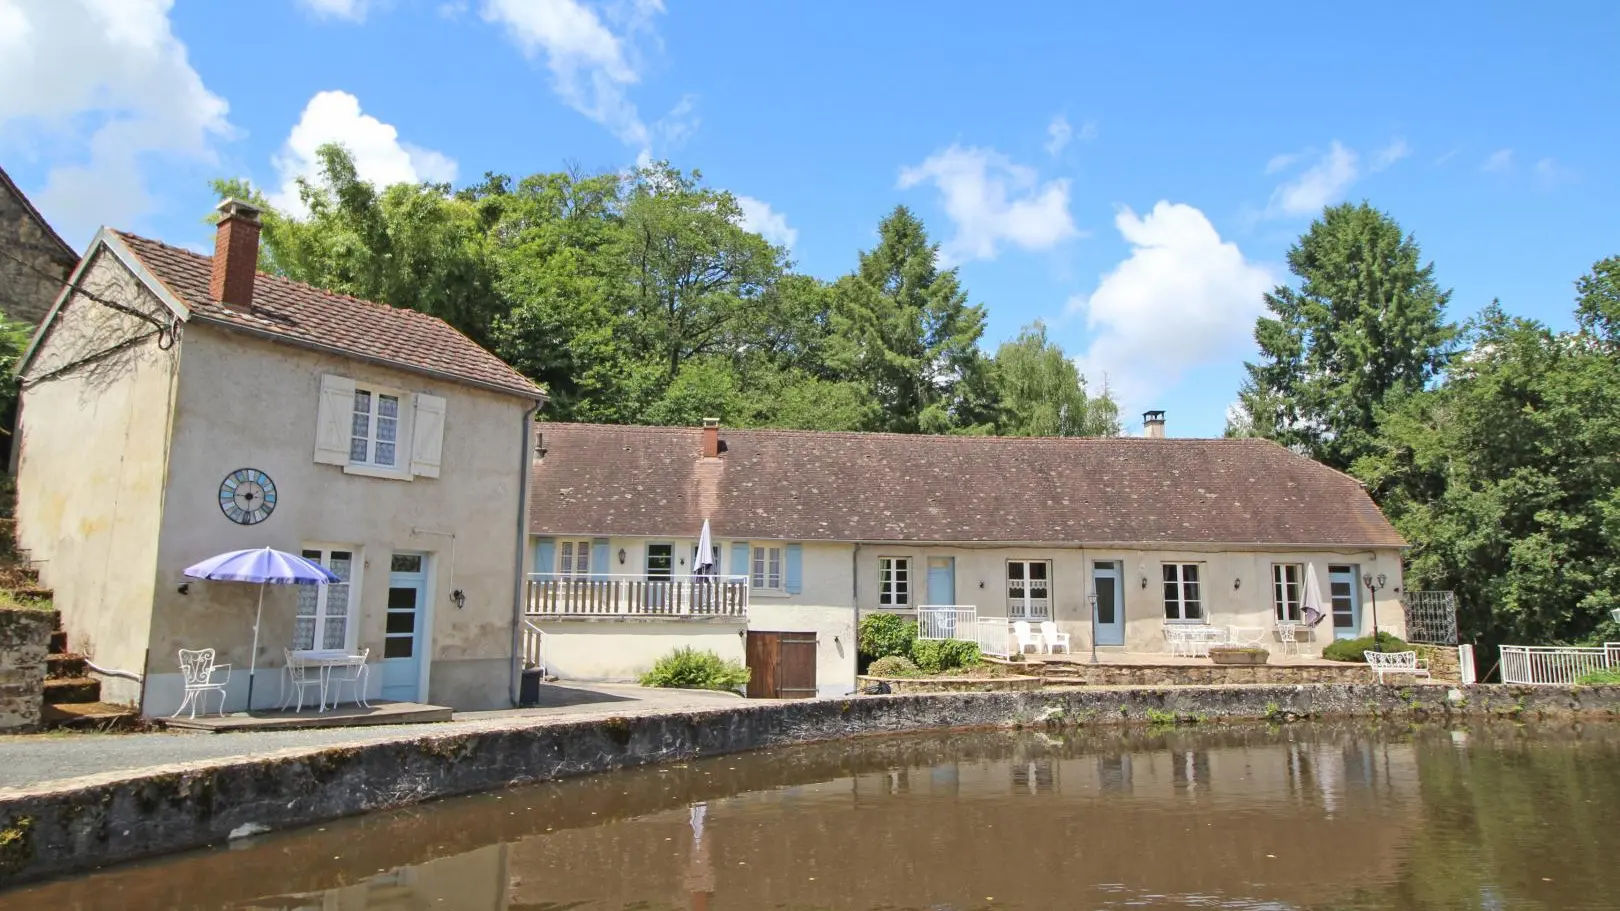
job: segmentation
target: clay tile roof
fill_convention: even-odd
[[[194,318],[301,345],[322,347],[367,360],[529,398],[540,398],[544,393],[523,375],[436,316],[334,293],[267,273],[257,273],[251,308],[239,308],[211,299],[212,258],[146,238],[115,232],[152,275],[188,307]]]
[[[530,512],[531,531],[541,534],[696,535],[704,518],[724,537],[881,542],[999,542],[1073,544],[1187,544],[1397,547],[1405,544],[1355,479],[1263,440],[1011,438],[721,429],[722,458],[702,460],[700,429],[547,423],[538,425],[546,455],[534,464]]]

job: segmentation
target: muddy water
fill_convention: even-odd
[[[362,818],[0,894],[0,909],[446,909],[528,911],[575,909],[954,909],[1222,908],[1227,909],[1620,909],[1620,728],[1484,726],[1463,730],[1296,725],[1276,727],[1111,731],[1073,735],[985,733],[867,739],[717,759],[519,789]]]

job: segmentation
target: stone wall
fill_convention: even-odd
[[[1448,719],[1470,716],[1620,718],[1620,687],[1534,687],[1346,684],[1342,685],[1062,689],[1020,693],[899,695],[738,704],[735,708],[586,720],[531,715],[501,718],[435,735],[428,729],[405,732],[392,740],[298,750],[89,777],[0,792],[0,885],[223,842],[232,836],[288,828],[437,798],[636,766],[862,735],[957,728],[1025,726],[1072,727],[1180,719],[1212,724],[1227,719],[1314,717],[1380,717],[1405,720]]]
[[[53,611],[20,608],[0,608],[0,732],[21,732],[37,729],[41,721],[46,665],[50,636],[57,623],[57,614]]]
[[[1201,685],[1206,686],[1308,684],[1341,684],[1374,682],[1374,674],[1363,664],[1268,665],[1146,665],[1055,663],[1040,671],[1021,671],[1025,673],[1043,673],[1048,685],[1147,686]]]
[[[0,256],[0,311],[12,318],[35,324],[44,318],[77,260],[77,256],[54,236],[4,177],[0,174],[0,245],[10,256]]]
[[[1427,660],[1431,676],[1435,680],[1456,682],[1461,680],[1459,650],[1456,646],[1423,645],[1412,646],[1417,652],[1420,659]]]

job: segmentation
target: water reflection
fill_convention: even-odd
[[[1613,820],[1620,805],[1620,730],[1609,727],[1527,729],[1506,726],[1457,731],[1299,725],[1089,734],[962,734],[874,739],[738,756],[514,790],[385,814],[0,895],[0,909],[465,909],[469,911],[561,909],[953,909],[1028,908],[1435,909],[1612,908],[1620,877],[1610,862],[1620,844]]]

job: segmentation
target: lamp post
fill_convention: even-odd
[[[1098,663],[1096,638],[1097,624],[1097,610],[1098,596],[1094,589],[1087,597],[1090,606],[1091,616],[1091,627],[1090,644],[1091,650],[1090,663],[1094,665]]]
[[[1387,576],[1381,573],[1376,576],[1369,572],[1362,575],[1363,584],[1369,589],[1371,602],[1373,625],[1374,650],[1382,652],[1381,643],[1379,637],[1376,598],[1376,591],[1386,586]]]

